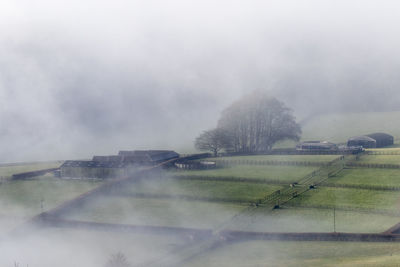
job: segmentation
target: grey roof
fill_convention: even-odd
[[[349,138],[348,141],[367,141],[376,142],[376,140],[370,137],[366,136],[356,136]]]
[[[64,162],[61,166],[61,168],[66,167],[73,167],[92,168],[122,168],[126,166],[126,164],[122,162],[108,161],[102,161],[104,162],[98,161],[92,161],[74,160],[69,160]]]
[[[373,133],[371,134],[365,135],[376,140],[377,139],[393,139],[393,136],[389,134],[385,133]]]

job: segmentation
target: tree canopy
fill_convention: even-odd
[[[289,139],[298,141],[301,134],[301,128],[296,122],[291,109],[285,106],[283,102],[269,96],[263,92],[257,91],[235,102],[223,111],[217,127],[214,131],[218,131],[219,135],[213,134],[214,138],[207,138],[212,132],[205,132],[196,139],[196,148],[204,150],[209,150],[216,154],[222,148],[230,152],[240,152],[244,153],[249,152],[263,152],[271,150],[274,144],[283,140]],[[200,140],[205,142],[201,145],[197,145]],[[221,138],[224,140],[217,140]]]

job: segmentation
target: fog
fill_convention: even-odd
[[[0,161],[18,161],[51,159],[84,158],[96,153],[110,153],[119,148],[171,148],[184,152],[193,151],[193,140],[202,130],[214,127],[222,109],[244,94],[257,89],[267,90],[290,106],[300,119],[316,113],[346,110],[361,111],[398,110],[399,98],[395,93],[400,82],[397,73],[399,62],[399,39],[396,27],[400,21],[395,11],[400,7],[395,1],[387,1],[383,4],[373,1],[253,1],[247,3],[240,1],[104,1],[6,1],[1,2],[0,15],[0,138],[1,146]]]

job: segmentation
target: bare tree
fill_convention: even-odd
[[[130,267],[132,266],[127,260],[124,254],[120,252],[117,253],[112,255],[111,256],[111,257],[107,263],[106,263],[105,267]]]
[[[269,151],[275,143],[286,139],[299,140],[301,132],[300,126],[296,122],[291,110],[275,98],[271,98],[263,92],[257,91],[250,95],[246,96],[223,111],[222,115],[218,123],[218,128],[222,129],[226,135],[231,136],[230,150],[237,152],[248,152]]]
[[[216,129],[205,131],[198,137],[196,138],[195,143],[195,147],[199,150],[207,151],[211,151],[214,155],[215,156],[217,156],[219,151],[226,147],[228,147],[230,142],[230,139],[226,131],[222,129],[216,128]]]

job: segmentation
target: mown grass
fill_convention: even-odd
[[[311,162],[326,163],[331,161],[339,157],[338,155],[252,155],[250,156],[237,156],[227,157],[209,158],[206,160],[218,161],[222,160],[229,161],[273,161],[296,162]]]
[[[293,207],[277,209],[271,211],[263,207],[259,207],[252,212],[250,216],[242,217],[235,222],[230,228],[247,231],[276,232],[334,232],[333,213],[333,209],[299,208]],[[336,232],[343,232],[375,233],[385,231],[400,221],[400,216],[395,216],[353,211],[347,211],[335,209],[336,225]]]
[[[56,168],[58,167],[63,163],[59,161],[56,162],[42,162],[38,163],[26,164],[11,166],[0,166],[0,177],[4,178],[8,178],[12,176],[13,174],[25,172],[34,171],[43,169]]]
[[[340,172],[333,177],[329,178],[326,182],[332,184],[357,185],[363,185],[383,187],[400,187],[400,169],[389,169],[367,168],[354,168],[350,169],[345,169]]]
[[[289,205],[302,206],[307,206],[344,207],[365,209],[378,210],[400,211],[400,192],[394,191],[384,191],[360,189],[338,188],[334,188],[318,187],[317,189],[309,191],[288,202]]]
[[[212,199],[216,198],[236,201],[251,202],[264,197],[269,194],[281,188],[280,186],[261,184],[231,182],[211,181],[187,180],[159,179],[161,180],[145,181],[123,188],[123,192],[132,193],[150,194],[159,195],[182,196],[206,198]]]
[[[160,226],[192,227],[195,228],[213,228],[224,222],[247,206],[227,203],[217,203],[196,201],[169,200],[132,198],[113,196],[109,197],[102,197],[89,202],[80,209],[64,215],[65,218],[70,219],[99,222]]]
[[[199,255],[190,262],[185,265],[189,267],[206,266],[212,267],[215,266],[221,267],[236,266],[245,266],[249,267],[264,266],[397,266],[400,261],[400,243],[336,242],[319,242],[257,241],[247,241],[229,244]]]
[[[258,179],[277,180],[288,183],[295,182],[317,169],[317,167],[293,166],[284,166],[262,165],[236,165],[232,166],[227,166],[223,168],[212,169],[206,170],[183,170],[171,171],[167,173],[167,175],[178,176],[182,176],[193,175],[207,177],[225,177],[248,178]]]

